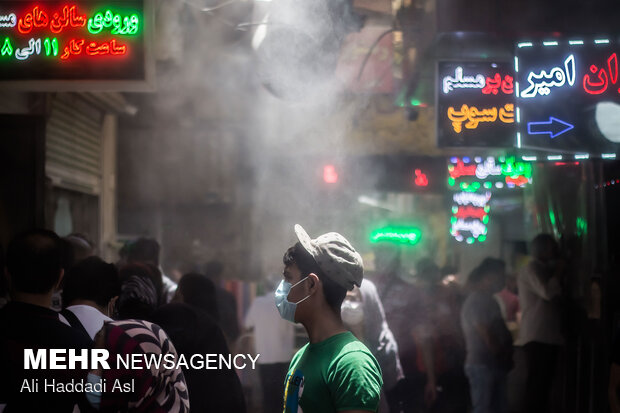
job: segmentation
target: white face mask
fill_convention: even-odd
[[[353,326],[359,325],[363,321],[364,317],[364,313],[362,303],[357,301],[344,300],[341,309],[341,316],[342,320],[346,325]]]

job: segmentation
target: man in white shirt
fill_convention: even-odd
[[[522,270],[518,279],[518,291],[522,314],[521,326],[518,339],[515,344],[522,347],[525,355],[527,366],[527,375],[524,410],[530,413],[549,412],[549,396],[555,373],[558,353],[560,348],[564,343],[564,338],[561,331],[562,319],[560,299],[562,294],[561,283],[561,278],[564,268],[563,262],[559,258],[559,248],[554,238],[548,234],[540,234],[532,242],[532,259]]]
[[[84,331],[92,339],[103,326],[104,322],[113,320],[109,317],[113,312],[114,304],[120,292],[121,287],[117,269],[113,264],[107,263],[97,257],[93,256],[80,261],[68,271],[64,279],[64,287],[62,295],[62,301],[65,307],[60,314],[60,320],[77,329]]]
[[[254,336],[255,350],[260,356],[258,360],[259,371],[263,393],[263,407],[265,413],[282,412],[283,388],[283,383],[285,379],[290,361],[293,355],[294,345],[295,325],[281,318],[274,302],[274,289],[265,295],[255,299],[249,309],[245,319],[245,328],[253,330]]]

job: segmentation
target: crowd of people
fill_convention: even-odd
[[[518,348],[523,354],[525,376],[519,409],[525,412],[550,412],[550,397],[558,355],[564,340],[561,328],[563,269],[556,240],[542,233],[532,241],[530,260],[515,274],[507,274],[505,261],[485,257],[461,285],[449,271],[443,271],[430,259],[419,259],[413,272],[404,267],[399,246],[381,243],[374,248],[375,273],[365,276],[361,256],[341,234],[329,233],[312,240],[300,226],[294,228],[299,241],[283,254],[283,279],[265,279],[269,293],[255,299],[244,317],[244,335],[241,330],[234,297],[220,286],[223,264],[213,261],[198,270],[182,275],[177,283],[163,273],[159,260],[159,245],[155,240],[142,238],[125,245],[116,264],[108,263],[96,256],[94,244],[78,233],[62,238],[48,230],[32,230],[16,236],[6,249],[5,268],[7,297],[0,311],[0,412],[58,411],[205,412],[249,412],[240,379],[234,369],[165,368],[160,365],[134,371],[117,365],[110,369],[31,370],[24,367],[24,349],[106,349],[110,355],[167,354],[189,358],[196,353],[228,355],[245,347],[243,341],[252,336],[252,352],[257,353],[263,413],[377,411],[383,413],[442,412],[507,413],[509,409],[507,378],[514,365],[513,349]],[[132,391],[45,392],[29,388],[38,380],[132,383]],[[295,353],[297,323],[304,327],[308,342]]]

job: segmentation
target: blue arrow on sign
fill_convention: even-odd
[[[544,122],[528,122],[528,134],[534,135],[537,134],[549,134],[551,139],[552,139],[574,128],[574,125],[568,123],[554,117],[549,117],[549,121]]]

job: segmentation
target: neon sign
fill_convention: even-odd
[[[371,243],[386,242],[390,242],[414,246],[420,242],[422,233],[419,228],[411,227],[392,227],[390,226],[375,230],[371,233],[370,240]]]
[[[542,42],[531,42],[531,46],[516,49],[515,66],[518,70],[515,80],[515,86],[521,83],[521,91],[517,96],[517,141],[520,148],[538,148],[551,151],[577,154],[587,152],[594,153],[617,152],[620,141],[615,139],[617,132],[614,124],[609,122],[600,123],[600,108],[618,100],[620,96],[620,72],[619,61],[620,45],[616,39],[578,39],[556,40],[551,48]],[[616,110],[605,113],[605,120],[614,119],[620,115]]]
[[[449,107],[447,113],[448,118],[452,121],[452,125],[455,132],[460,133],[462,130],[463,123],[465,122],[464,126],[468,129],[476,129],[481,122],[495,122],[498,118],[498,107],[493,107],[486,109],[480,109],[463,104],[460,109],[460,111],[456,111],[453,107]],[[499,108],[499,120],[504,123],[514,123],[514,104],[507,104],[503,107]]]
[[[450,233],[459,242],[465,241],[470,244],[476,241],[482,242],[486,240],[487,229],[487,225],[489,221],[489,215],[490,209],[489,202],[491,198],[491,192],[480,193],[461,192],[453,195],[453,200],[455,204],[452,208],[451,226]],[[468,232],[470,236],[466,236]]]
[[[514,96],[517,89],[513,71],[509,63],[471,62],[456,63],[448,62],[438,62],[438,77],[441,81],[439,87],[441,91],[437,97],[437,133],[439,147],[503,147],[512,146],[517,115],[515,108]]]
[[[142,17],[150,14],[145,11],[146,0],[109,0],[104,3],[98,0],[83,2],[52,0],[27,4],[17,0],[0,1],[0,82],[19,86],[21,81],[69,80],[71,84],[68,89],[75,90],[86,88],[77,81],[85,80],[142,81],[153,74],[146,72],[147,52],[152,47],[145,42],[143,34],[145,23]],[[45,88],[45,84],[30,85],[24,87]]]
[[[554,117],[549,117],[549,121],[535,122],[528,122],[527,126],[528,130],[528,134],[532,135],[539,134],[549,134],[551,139],[553,139],[558,136],[573,129],[574,125],[568,123]]]
[[[584,89],[588,94],[597,95],[604,93],[610,84],[616,84],[618,79],[618,61],[617,54],[613,53],[607,60],[607,64],[608,72],[603,67],[599,70],[595,64],[591,65],[589,69],[592,74],[597,74],[598,81],[592,80],[591,75],[587,73],[584,75],[582,84]],[[618,89],[619,93],[620,89]]]
[[[481,89],[485,87],[485,78],[482,74],[478,74],[474,76],[463,76],[463,68],[459,66],[455,69],[455,73],[454,77],[450,76],[443,77],[443,93],[447,94],[456,88],[477,88]]]
[[[425,173],[424,173],[419,169],[415,169],[414,173],[415,175],[414,183],[417,186],[425,187],[428,186],[428,179]]]
[[[558,66],[551,69],[548,74],[544,69],[537,74],[534,72],[530,72],[527,78],[529,85],[529,87],[521,92],[520,97],[523,98],[531,98],[537,95],[544,96],[549,95],[551,92],[550,87],[563,87],[567,81],[569,86],[573,86],[575,79],[575,59],[573,53],[564,60],[564,69]]]
[[[515,157],[512,156],[507,158],[500,158],[498,163],[496,158],[492,157],[487,157],[483,159],[480,156],[473,159],[465,158],[453,158],[448,166],[448,171],[449,177],[448,182],[450,187],[456,186],[458,180],[458,187],[461,191],[474,192],[483,187],[490,190],[494,185],[497,188],[504,188],[504,183],[509,189],[517,186],[521,187],[531,182],[532,176],[532,165],[528,162],[518,162]],[[499,183],[503,185],[496,185]]]

